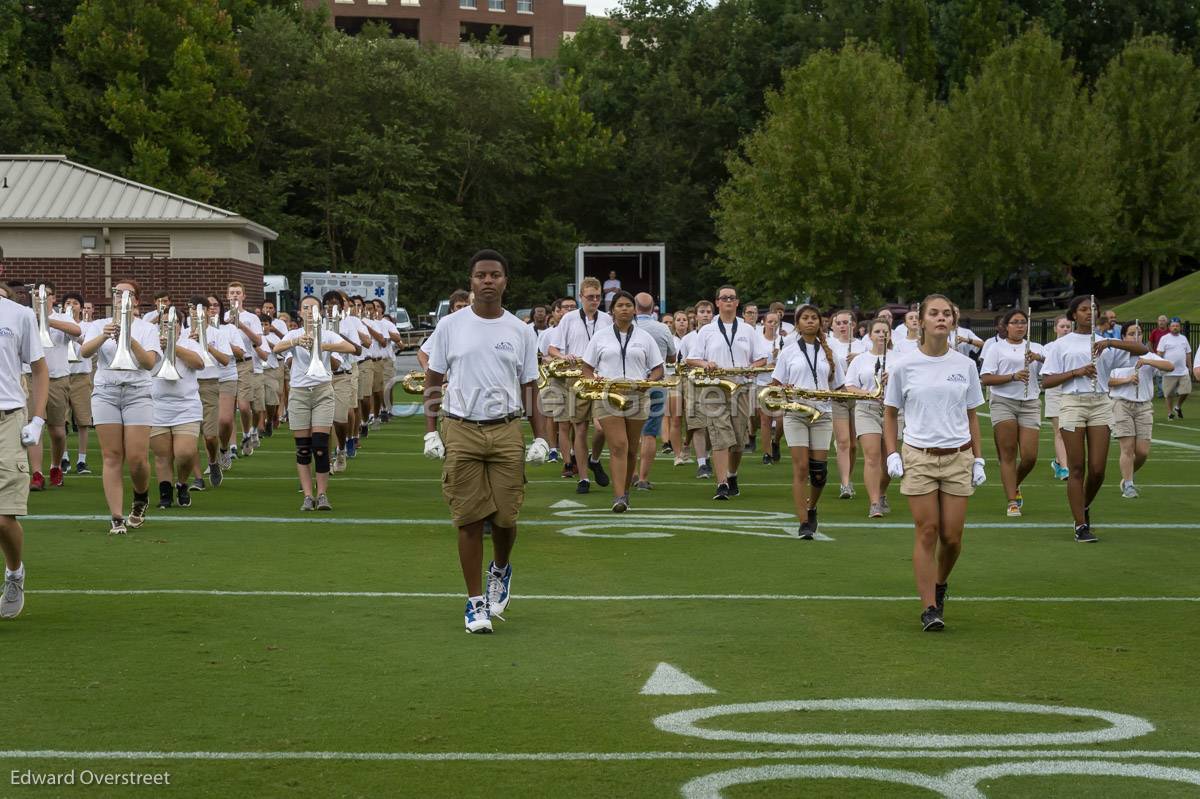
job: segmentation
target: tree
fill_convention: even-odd
[[[715,215],[719,238],[718,248],[726,273],[740,282],[778,293],[809,295],[849,305],[855,295],[873,301],[897,282],[902,272],[927,267],[936,249],[930,221],[932,113],[920,88],[905,77],[902,67],[871,46],[850,45],[838,53],[821,52],[787,75],[782,90],[768,97],[768,117],[743,143],[744,156],[729,159],[730,179],[718,194]]]
[[[904,67],[906,75],[912,80],[922,85],[932,95],[936,88],[936,58],[931,37],[929,11],[926,0],[884,0],[880,16],[880,43],[884,52],[896,58]]]
[[[1172,272],[1182,257],[1200,253],[1200,72],[1190,57],[1174,52],[1170,40],[1161,36],[1134,39],[1109,65],[1097,84],[1096,105],[1108,120],[1115,134],[1116,151],[1113,166],[1118,186],[1120,205],[1116,222],[1113,252],[1117,273],[1130,284],[1139,279],[1143,294],[1157,287],[1160,271]]]
[[[986,58],[979,77],[967,77],[964,88],[952,92],[939,143],[941,181],[945,196],[945,225],[961,276],[977,271],[996,279],[1016,270],[1021,277],[1021,307],[1028,306],[1030,270],[1034,267],[1055,269],[1101,256],[1110,240],[1115,209],[1115,188],[1110,169],[1112,154],[1107,125],[1091,105],[1070,60],[1063,60],[1061,45],[1036,27]],[[981,285],[977,282],[976,306],[981,305]]]

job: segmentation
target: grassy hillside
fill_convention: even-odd
[[[1200,272],[1196,272],[1165,285],[1156,290],[1133,299],[1115,308],[1119,319],[1124,320],[1136,318],[1153,321],[1160,313],[1170,316],[1178,316],[1182,319],[1200,323]]]

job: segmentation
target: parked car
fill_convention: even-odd
[[[413,330],[414,326],[406,309],[402,307],[397,307],[392,314],[394,323],[399,331],[404,332]]]

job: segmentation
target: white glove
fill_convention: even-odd
[[[896,479],[902,478],[904,474],[904,468],[902,458],[900,452],[894,452],[887,456],[886,466],[889,477]]]
[[[40,441],[43,428],[45,423],[43,418],[35,416],[21,429],[21,442],[24,447],[30,447],[35,445]]]
[[[544,439],[539,437],[534,439],[528,448],[525,460],[530,463],[539,464],[544,464],[547,460],[549,456],[549,447],[547,443]]]
[[[985,483],[986,479],[985,468],[985,462],[983,458],[976,458],[973,463],[972,484],[974,487],[978,487]]]
[[[431,459],[443,459],[445,456],[445,448],[438,431],[432,431],[425,434],[424,439],[424,457]]]

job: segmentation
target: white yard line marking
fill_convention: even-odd
[[[641,689],[639,693],[643,695],[669,695],[673,696],[703,694],[715,694],[715,690],[668,663],[663,662],[658,664],[655,670]]]
[[[1196,445],[1156,438],[1152,438],[1151,441],[1154,444],[1200,452],[1200,445]]]

